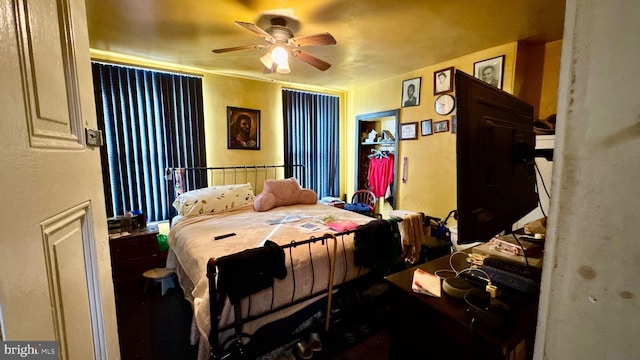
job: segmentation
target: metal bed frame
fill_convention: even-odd
[[[240,306],[234,304],[234,323],[220,328],[218,319],[224,299],[219,299],[216,279],[218,275],[216,259],[212,258],[207,262],[210,320],[211,328],[208,335],[210,360],[233,359],[245,359],[256,354],[247,353],[241,338],[249,336],[242,332],[243,324],[301,303],[321,295],[327,294],[327,307],[325,315],[325,331],[329,330],[331,310],[331,298],[335,290],[369,275],[361,274],[363,267],[361,266],[355,279],[346,282],[348,262],[353,259],[348,259],[345,249],[345,236],[354,233],[356,229],[335,233],[328,233],[318,237],[312,237],[302,240],[292,240],[289,244],[281,245],[281,249],[289,252],[288,272],[287,277],[292,276],[294,287],[291,297],[291,302],[274,308],[275,291],[272,291],[271,307],[268,311],[242,318]],[[257,183],[261,180],[290,176],[297,170],[304,175],[304,165],[250,165],[248,166],[210,167],[184,168],[180,169],[167,169],[167,173],[175,171],[181,171],[187,175],[187,186],[189,191],[197,183],[196,178],[200,180],[200,186],[224,185],[234,183],[253,180],[252,186],[257,195],[263,188]],[[320,291],[313,292],[313,285],[309,293],[296,300],[295,275],[292,255],[292,249],[299,246],[307,246],[312,270],[312,281],[315,282],[316,271],[322,271],[314,267],[311,251],[311,244],[319,242],[325,247],[329,265],[329,283],[326,288]],[[342,281],[334,287],[333,280],[337,257],[336,253],[338,245],[342,246],[342,252],[345,269]],[[234,328],[234,334],[229,338],[219,341],[219,335],[223,332]],[[381,276],[375,271],[368,271],[376,276]],[[232,346],[224,347],[232,340]],[[330,243],[334,245],[330,250]],[[273,176],[268,177],[271,171]],[[247,314],[251,314],[249,308]]]
[[[225,359],[229,352],[218,340],[218,334],[233,327],[235,331],[234,337],[235,343],[232,347],[233,358],[243,359],[248,355],[244,353],[244,346],[241,339],[246,336],[242,331],[242,324],[274,313],[322,295],[327,294],[327,302],[324,331],[329,331],[332,299],[333,291],[349,283],[345,281],[347,274],[345,270],[342,282],[334,287],[333,280],[336,263],[336,255],[339,242],[344,249],[345,235],[354,233],[355,229],[334,234],[326,234],[320,237],[312,237],[306,240],[296,241],[280,246],[283,250],[289,252],[289,261],[287,265],[289,272],[288,276],[294,277],[294,288],[291,294],[291,302],[274,308],[275,291],[271,292],[271,306],[270,310],[256,315],[252,315],[242,318],[239,306],[234,306],[235,323],[219,328],[217,315],[221,309],[220,300],[217,296],[216,278],[217,274],[216,259],[209,259],[207,266],[207,272],[210,301],[210,316],[211,328],[208,338],[210,350],[210,360]],[[312,283],[315,283],[315,275],[316,271],[311,253],[311,244],[321,242],[325,247],[329,265],[329,283],[324,291],[316,292],[312,291],[296,300],[295,273],[291,251],[294,247],[307,246],[312,269]],[[342,252],[346,267],[347,256],[345,251]],[[359,274],[354,280],[361,278]]]
[[[186,190],[191,190],[198,187],[219,185],[236,184],[243,182],[251,182],[256,195],[260,193],[262,189],[262,183],[267,179],[274,179],[294,176],[300,174],[299,178],[303,179],[300,185],[305,188],[304,178],[305,170],[304,165],[296,164],[289,165],[285,164],[279,165],[251,165],[207,167],[169,168],[165,169],[165,179],[175,183],[177,173],[183,173],[186,178],[184,179]]]

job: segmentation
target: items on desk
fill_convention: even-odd
[[[538,257],[542,256],[542,246],[526,240],[521,237],[516,239],[517,235],[513,234],[503,235],[494,237],[489,241],[489,245],[494,249],[501,252],[505,252],[512,255],[532,257]]]
[[[487,292],[475,288],[464,295],[464,300],[469,306],[466,311],[466,315],[471,327],[476,329],[482,328],[489,331],[495,331],[504,330],[509,320],[509,307],[504,303],[490,298]]]
[[[527,234],[539,234],[542,239],[546,233],[546,227],[547,219],[546,217],[542,217],[542,218],[529,222],[524,225],[524,232]]]
[[[442,287],[445,293],[450,296],[454,298],[461,299],[468,293],[473,289],[473,285],[469,282],[462,278],[458,277],[452,277],[444,279]]]
[[[412,282],[412,289],[414,292],[423,294],[435,297],[441,297],[441,285],[440,278],[437,276],[429,273],[418,268],[414,272]]]
[[[497,250],[488,242],[482,243],[472,248],[472,252],[477,254],[489,256],[493,256],[525,265],[531,267],[541,270],[543,261],[542,257],[527,257],[511,254],[510,253]]]
[[[520,298],[534,296],[538,294],[540,282],[540,273],[538,269],[530,267],[508,260],[492,256],[484,258],[482,265],[475,265],[469,268],[470,271],[461,271],[460,276],[479,286],[484,286],[489,278],[489,284],[485,288],[487,291],[496,293],[491,297],[495,297],[499,292],[499,297],[507,297],[516,295]],[[493,291],[489,290],[489,285],[493,286]],[[476,271],[470,270],[475,269]]]

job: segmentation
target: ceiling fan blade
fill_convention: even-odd
[[[275,43],[276,39],[265,31],[254,24],[252,23],[237,21],[234,22],[237,24],[243,27],[248,30],[253,32],[262,38],[266,41],[270,43]]]
[[[217,53],[222,53],[240,50],[255,49],[262,49],[267,47],[269,46],[263,45],[248,45],[244,46],[241,46],[225,48],[217,49],[212,50],[212,52]]]
[[[329,45],[334,45],[337,43],[334,37],[329,33],[322,33],[318,34],[304,36],[294,37],[289,39],[288,42],[290,45],[300,47],[306,46]]]
[[[322,71],[326,71],[332,65],[310,54],[297,49],[292,51],[292,55],[313,66]]]

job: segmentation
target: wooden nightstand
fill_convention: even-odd
[[[149,269],[158,268],[165,268],[167,253],[159,250],[157,239],[158,230],[147,228],[133,231],[126,235],[116,237],[111,233],[109,242],[111,254],[112,272],[115,294],[118,329],[122,359],[152,359],[152,353],[150,335],[150,320],[149,297],[154,295],[144,293],[145,279],[142,274]]]

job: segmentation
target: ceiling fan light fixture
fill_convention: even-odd
[[[277,72],[283,74],[287,74],[291,72],[291,70],[288,61],[285,59],[283,63],[277,65]]]
[[[269,21],[269,25],[265,24],[258,26],[252,23],[240,21],[235,21],[236,24],[253,33],[263,39],[268,44],[258,45],[252,45],[236,46],[211,50],[216,54],[240,50],[253,49],[268,49],[269,53],[263,55],[260,59],[261,63],[265,66],[263,73],[289,73],[291,70],[287,59],[292,56],[322,71],[329,69],[331,64],[301,50],[300,47],[326,45],[334,45],[337,43],[331,34],[325,32],[316,34],[294,37],[294,29],[298,29],[298,20],[292,16],[291,11],[277,16],[277,14],[271,14],[263,16],[259,22]]]
[[[283,48],[279,46],[275,46],[271,52],[271,56],[273,61],[274,62],[280,66],[281,66],[285,63],[287,63],[287,68],[288,66],[288,51]]]
[[[272,57],[271,52],[267,52],[266,54],[261,57],[260,56],[260,60],[265,67],[265,68],[270,69],[272,69],[274,62]]]

